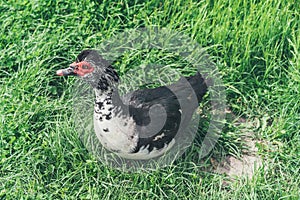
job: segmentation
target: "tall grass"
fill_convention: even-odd
[[[121,0],[113,1],[106,0],[101,3],[97,1],[0,1],[0,22],[1,26],[0,41],[0,121],[0,198],[7,199],[157,199],[170,197],[172,199],[299,199],[299,154],[300,72],[299,3],[286,0],[260,1],[185,1],[181,0],[169,1],[150,0],[146,2]],[[103,41],[127,28],[152,27],[150,26],[166,27],[186,34],[208,50],[219,69],[226,87],[228,106],[237,114],[257,123],[248,129],[261,141],[258,145],[260,154],[263,158],[265,169],[259,169],[251,180],[241,177],[231,180],[225,176],[204,171],[203,168],[214,166],[208,156],[200,165],[192,160],[152,172],[136,173],[121,172],[99,163],[83,146],[70,119],[72,100],[71,89],[75,79],[55,77],[55,70],[68,65],[82,49],[97,47]],[[243,147],[239,139],[243,132],[229,120],[215,151],[238,155]]]

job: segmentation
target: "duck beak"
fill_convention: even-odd
[[[76,67],[71,66],[65,69],[64,69],[57,70],[56,74],[59,76],[73,76],[71,75],[75,76],[78,74],[74,72],[75,68]]]

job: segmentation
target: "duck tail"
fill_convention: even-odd
[[[186,78],[189,83],[192,87],[195,92],[196,96],[197,96],[198,102],[200,102],[205,94],[207,93],[208,89],[208,85],[206,81],[203,77],[198,71],[195,75],[191,76]]]

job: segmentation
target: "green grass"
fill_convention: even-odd
[[[261,1],[199,1],[167,0],[163,3],[157,0],[143,1],[129,1],[125,0],[111,1],[107,0],[102,3],[95,1],[40,1],[2,1],[0,3],[0,87],[0,199],[160,199],[168,197],[172,199],[299,199],[300,171],[300,50],[299,15],[300,5],[287,0]],[[258,145],[260,155],[266,168],[258,170],[252,180],[241,177],[237,177],[233,180],[225,176],[208,172],[202,169],[212,166],[211,157],[218,158],[224,154],[240,155],[244,147],[240,139],[244,132],[229,119],[214,152],[199,164],[192,156],[184,159],[176,165],[150,172],[137,173],[123,172],[108,167],[98,162],[86,149],[81,142],[71,119],[73,78],[66,79],[55,76],[55,71],[70,64],[82,49],[96,47],[105,40],[127,28],[151,27],[153,26],[164,27],[184,33],[206,48],[217,65],[226,89],[228,106],[237,114],[257,123],[247,129],[254,132],[254,137],[260,141]],[[132,62],[129,53],[116,68],[121,71],[129,67],[124,64]],[[197,155],[197,143],[190,151]]]

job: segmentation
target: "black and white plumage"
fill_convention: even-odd
[[[202,76],[198,73],[194,76],[183,78],[171,85],[159,87],[152,89],[141,89],[120,97],[116,86],[119,80],[119,76],[110,64],[100,56],[96,50],[83,50],[77,57],[76,62],[72,63],[69,68],[57,70],[57,75],[63,76],[74,75],[82,77],[85,81],[93,87],[96,95],[94,111],[94,128],[98,138],[102,145],[107,149],[125,158],[131,159],[142,160],[149,159],[163,155],[167,151],[174,145],[176,133],[186,128],[200,102],[207,91],[207,86]],[[190,84],[188,88],[186,84]]]

